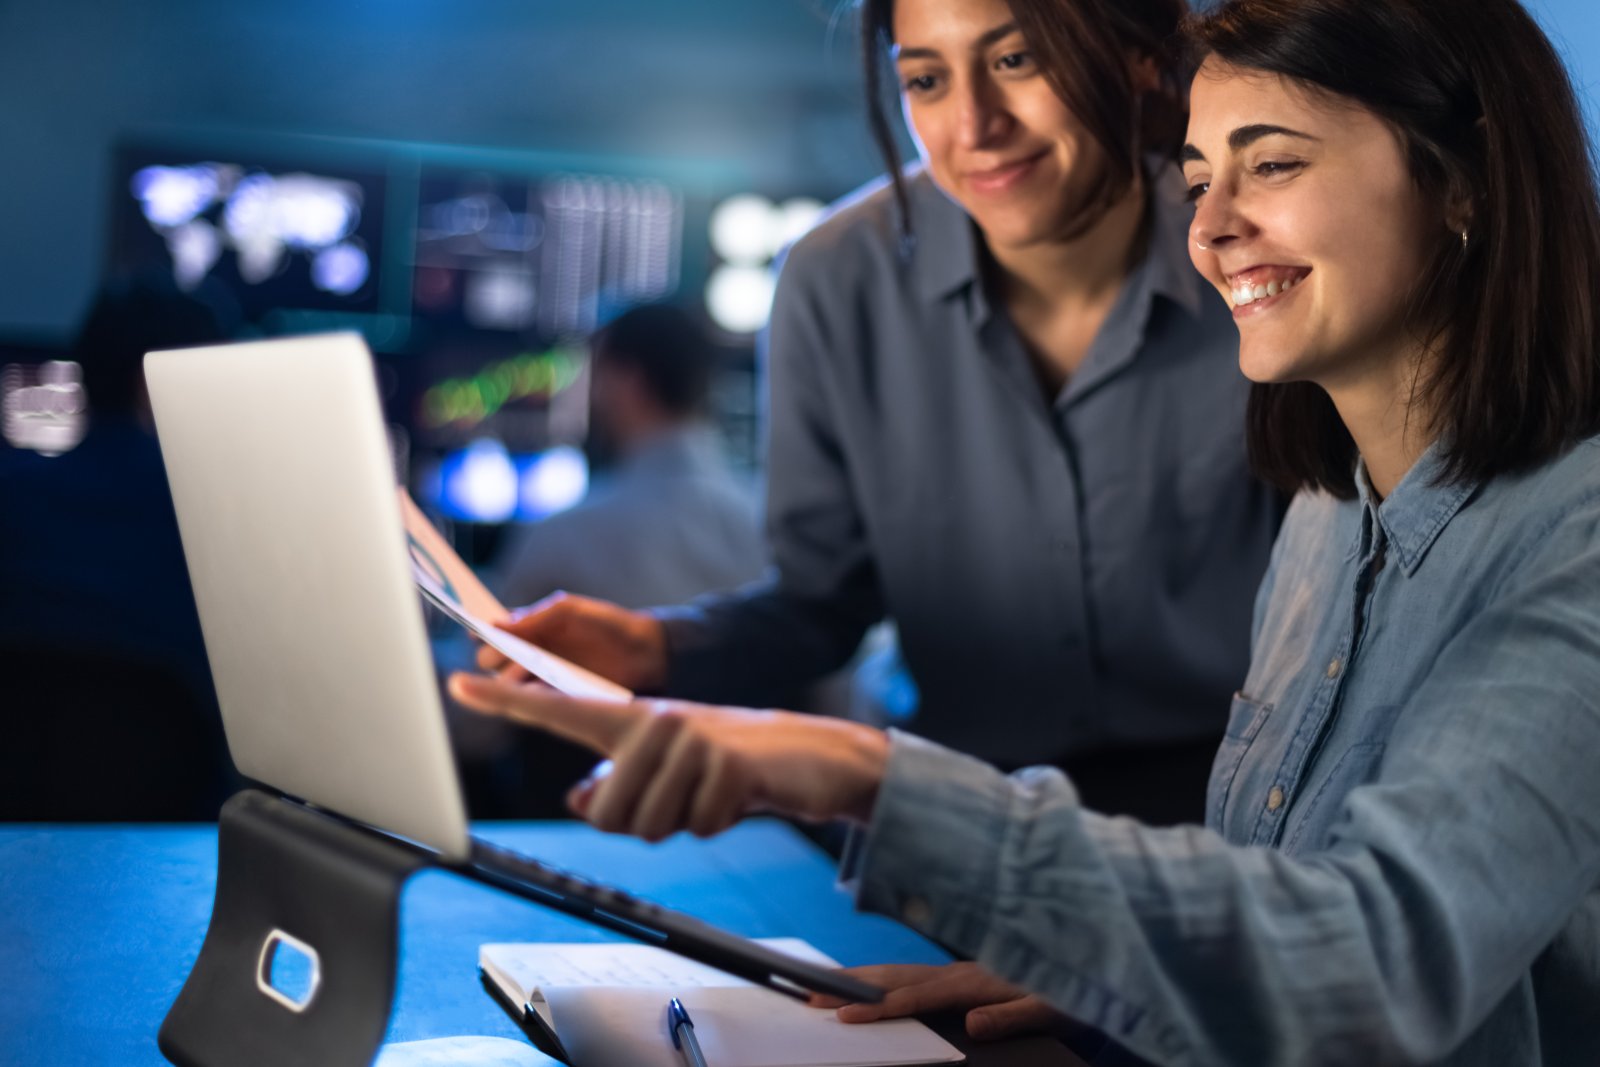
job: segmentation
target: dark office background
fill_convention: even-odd
[[[132,139],[308,136],[580,157],[598,171],[612,158],[702,177],[707,193],[759,190],[777,196],[838,194],[875,173],[853,74],[849,17],[830,35],[833,0],[280,0],[270,3],[241,0],[5,0],[0,5],[0,213],[0,338],[48,343],[64,340],[87,305],[105,263],[113,146]],[[1587,0],[1534,0],[1530,5],[1556,35],[1586,91],[1600,78],[1600,7]]]
[[[309,136],[343,142],[484,149],[512,168],[529,163],[598,173],[620,168],[684,179],[699,192],[835,195],[872,175],[874,166],[853,78],[853,38],[843,26],[830,45],[830,0],[671,0],[593,0],[560,4],[537,0],[280,0],[271,4],[225,0],[172,0],[155,5],[118,0],[7,0],[0,8],[0,142],[7,146],[0,182],[6,238],[0,245],[0,333],[49,341],[69,333],[95,287],[105,256],[112,146],[134,140]]]

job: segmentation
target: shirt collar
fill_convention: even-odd
[[[905,179],[914,242],[911,253],[912,267],[920,295],[927,303],[937,302],[974,283],[979,277],[979,246],[975,225],[965,211],[936,186],[919,163],[908,169]]]
[[[1408,578],[1413,575],[1440,534],[1480,486],[1477,481],[1443,481],[1447,458],[1443,445],[1436,441],[1411,468],[1387,498],[1379,501],[1371,486],[1364,460],[1358,460],[1355,481],[1361,508],[1368,521],[1382,528],[1397,560]]]
[[[920,164],[908,170],[905,178],[914,234],[913,269],[921,296],[928,302],[939,301],[969,286],[982,301],[981,286],[973,285],[980,277],[979,239],[973,222],[963,209],[937,188]],[[1148,166],[1151,209],[1149,250],[1143,263],[1137,266],[1129,282],[1131,289],[1143,280],[1136,275],[1147,274],[1149,291],[1169,298],[1193,316],[1201,313],[1201,280],[1187,256],[1187,234],[1194,210],[1186,201],[1184,180],[1176,167],[1151,160]]]
[[[1180,171],[1173,165],[1160,166],[1153,164],[1146,171],[1154,176],[1150,179],[1152,218],[1149,249],[1146,260],[1153,292],[1167,297],[1194,317],[1201,313],[1203,280],[1191,262],[1188,253],[1188,234],[1194,211],[1187,198],[1187,186]]]

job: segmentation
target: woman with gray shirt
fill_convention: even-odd
[[[1197,821],[1228,695],[1245,668],[1252,599],[1282,512],[1275,494],[1248,476],[1244,447],[1245,384],[1227,306],[1189,270],[1184,241],[1191,214],[1171,160],[1184,120],[1179,75],[1165,45],[1183,13],[1183,1],[865,0],[861,16],[870,96],[889,56],[922,164],[901,176],[884,116],[874,123],[895,177],[846,201],[786,255],[765,351],[770,389],[767,531],[774,565],[763,582],[686,606],[639,614],[585,598],[553,597],[508,628],[638,690],[722,702],[768,704],[847,661],[872,623],[891,617],[920,697],[912,729],[1005,767],[1045,762],[1067,768],[1092,807],[1160,822]]]

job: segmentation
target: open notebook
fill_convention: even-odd
[[[818,1009],[703,965],[644,944],[487,944],[480,947],[480,969],[508,1004],[534,1012],[547,1033],[554,1035],[572,1067],[683,1067],[666,1028],[667,999],[677,996],[689,1012],[708,1064],[718,1067],[887,1067],[964,1062],[964,1055],[916,1019],[901,1019],[854,1025],[839,1022],[831,1009]],[[801,939],[763,939],[759,943],[806,961],[832,968],[838,964]]]

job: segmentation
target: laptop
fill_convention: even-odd
[[[146,378],[231,753],[240,772],[287,797],[425,851],[438,863],[473,879],[791,995],[814,991],[861,1001],[878,1001],[883,991],[676,912],[472,838],[449,743],[395,484],[394,467],[369,352],[358,334],[332,334],[151,353],[145,361]]]

